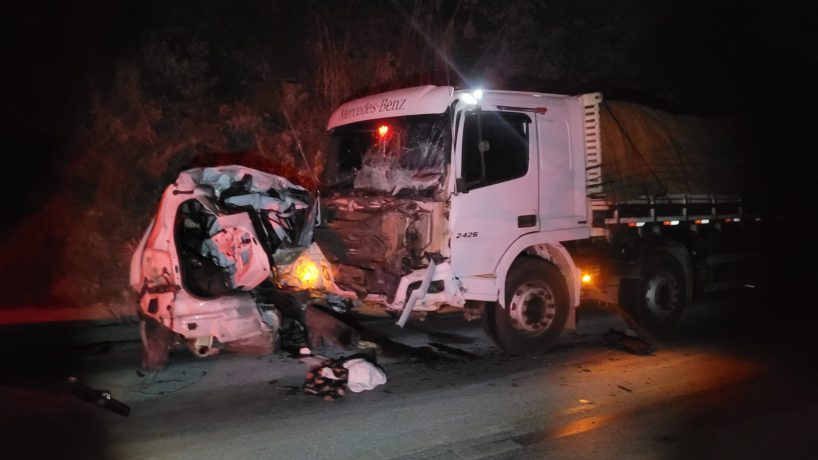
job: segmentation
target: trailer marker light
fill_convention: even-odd
[[[389,126],[384,124],[385,125],[380,125],[377,129],[378,136],[383,139],[389,132]]]
[[[643,227],[645,224],[645,222],[632,222],[628,223],[628,226],[632,228],[635,227]]]
[[[667,220],[663,222],[663,225],[668,226],[674,226],[679,224],[679,221],[677,220]]]
[[[729,223],[729,222],[733,222],[733,219],[731,218],[726,218],[725,217],[724,222]]]
[[[735,218],[734,217],[733,222],[739,222],[742,220],[739,218]]]
[[[695,222],[695,224],[709,224],[709,219],[697,219]]]

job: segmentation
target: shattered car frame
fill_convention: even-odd
[[[218,351],[217,344],[243,346],[263,351],[272,351],[282,320],[282,310],[285,303],[300,304],[280,301],[282,295],[308,292],[312,290],[351,296],[335,285],[329,265],[318,247],[310,244],[317,206],[307,190],[280,177],[249,168],[234,165],[186,170],[164,191],[155,217],[144,234],[131,260],[130,284],[138,294],[145,357],[142,367],[153,368],[164,366],[172,337],[184,340],[196,356],[207,356]]]

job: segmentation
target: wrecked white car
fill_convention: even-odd
[[[304,302],[296,300],[297,294],[319,289],[326,298],[326,293],[353,296],[335,285],[330,267],[317,246],[310,243],[318,207],[307,190],[281,177],[240,166],[187,169],[164,192],[155,217],[144,234],[132,258],[130,270],[130,285],[138,292],[143,348],[143,367],[149,369],[163,366],[173,345],[183,340],[196,356],[207,356],[218,352],[219,346],[270,353],[274,348],[282,324],[295,317],[295,328],[303,329],[298,320]]]

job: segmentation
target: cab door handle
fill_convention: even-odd
[[[523,228],[532,227],[536,226],[537,222],[537,216],[534,214],[530,214],[528,215],[521,215],[517,217],[517,222],[518,228]]]

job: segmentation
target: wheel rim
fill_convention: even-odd
[[[530,281],[519,286],[514,293],[508,306],[510,319],[514,328],[529,335],[539,335],[548,329],[553,323],[557,312],[555,296],[549,285],[541,281]]]
[[[646,286],[645,297],[645,304],[654,316],[661,318],[671,315],[678,306],[680,301],[680,294],[679,283],[672,274],[665,272],[660,272],[649,279]]]

